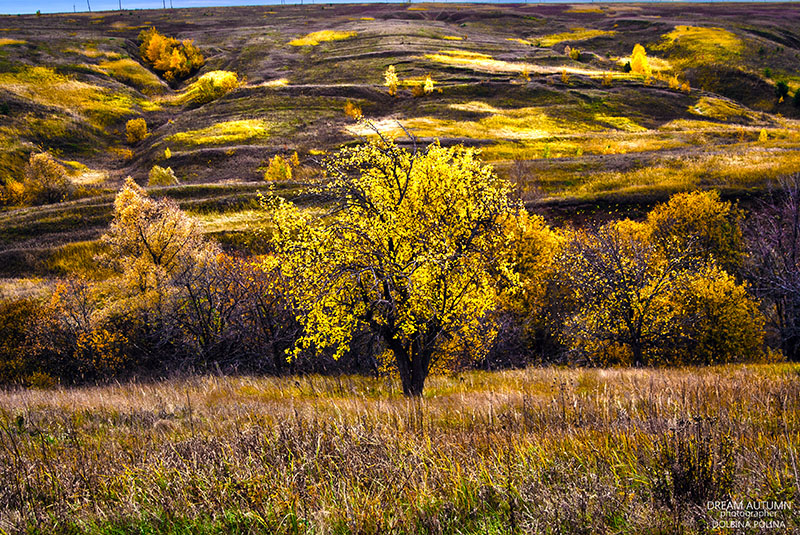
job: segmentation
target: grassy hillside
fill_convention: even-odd
[[[519,184],[521,196],[532,204],[587,203],[648,202],[685,189],[716,187],[731,195],[746,195],[763,187],[770,179],[800,169],[800,112],[791,98],[800,87],[800,11],[792,4],[548,5],[373,4],[245,7],[0,17],[0,179],[21,177],[29,152],[48,148],[69,166],[73,181],[100,195],[42,209],[19,209],[0,214],[0,277],[37,276],[57,273],[50,260],[71,243],[94,243],[108,221],[111,196],[128,174],[143,184],[152,165],[171,166],[183,185],[164,194],[181,198],[184,207],[204,215],[208,232],[225,233],[231,241],[259,220],[253,199],[270,157],[296,151],[310,174],[320,153],[371,134],[343,113],[349,100],[383,131],[400,134],[400,124],[424,141],[481,145],[486,159]],[[170,86],[146,66],[138,52],[138,32],[153,26],[166,35],[193,40],[206,57],[206,65],[190,79]],[[245,83],[224,97],[199,105],[189,97],[198,77],[215,70],[234,71]],[[637,42],[645,46],[654,74],[648,79],[623,68]],[[125,121],[143,116],[151,134],[133,145],[126,143]],[[383,71],[394,64],[401,80],[398,97],[391,97],[383,86]],[[430,75],[436,86],[432,94],[414,98],[412,89]],[[774,86],[781,81],[788,85],[791,95],[779,103]]]
[[[710,529],[726,516],[706,503],[713,500],[793,502],[797,494],[798,366],[786,364],[664,370],[595,370],[533,369],[492,373],[478,372],[432,378],[426,400],[404,400],[392,383],[361,377],[252,378],[197,377],[189,380],[65,390],[0,391],[0,511],[0,530],[33,533],[271,533],[428,533],[650,533],[654,534],[728,532]],[[790,533],[800,528],[796,511],[771,511],[757,521],[774,522],[773,528],[735,530],[739,533]]]

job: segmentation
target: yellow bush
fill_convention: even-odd
[[[126,136],[129,144],[134,144],[146,138],[148,134],[147,128],[147,124],[144,118],[138,118],[127,121],[126,126]]]
[[[397,93],[397,88],[399,81],[394,65],[390,65],[384,73],[384,84],[388,89],[388,91],[391,96],[395,96]]]
[[[31,154],[25,173],[24,189],[25,200],[35,204],[48,204],[65,200],[70,197],[74,190],[73,184],[68,178],[66,168],[58,162],[47,152]]]
[[[229,71],[218,70],[203,74],[199,79],[190,86],[184,97],[185,100],[197,104],[203,104],[217,99],[231,92],[241,85],[237,73]]]
[[[357,120],[361,119],[363,115],[362,110],[360,106],[348,100],[344,107],[344,111],[345,115],[353,119]]]
[[[265,181],[273,182],[288,181],[292,179],[292,169],[291,162],[282,156],[280,155],[275,155],[270,161],[268,168],[263,176]]]
[[[198,48],[194,46],[192,40],[179,41],[173,38],[162,35],[153,27],[139,33],[140,51],[142,57],[155,71],[161,73],[166,80],[172,82],[177,81],[185,78],[198,69],[206,62]]]
[[[734,277],[716,266],[710,265],[691,277],[682,290],[676,296],[675,303],[680,315],[685,319],[680,334],[692,341],[686,344],[676,360],[682,364],[715,364],[739,361],[758,361],[763,355],[763,345],[765,320],[756,302],[749,294],[745,286],[737,283]]]
[[[173,170],[169,167],[164,168],[157,165],[154,165],[151,169],[148,176],[148,186],[169,186],[178,185],[179,182]]]

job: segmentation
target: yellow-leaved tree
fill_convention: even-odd
[[[388,92],[391,96],[395,96],[397,93],[397,88],[399,83],[399,79],[395,69],[394,65],[390,65],[384,73],[384,85],[388,88]]]
[[[340,151],[325,164],[328,180],[320,192],[335,200],[335,209],[329,218],[315,218],[276,196],[263,201],[272,210],[276,249],[285,272],[293,278],[295,296],[304,330],[296,350],[332,348],[337,359],[349,350],[354,333],[369,331],[381,342],[383,358],[397,367],[405,396],[420,396],[431,368],[449,362],[456,349],[475,340],[487,340],[484,320],[498,301],[497,277],[514,278],[511,262],[503,253],[508,239],[503,223],[516,214],[519,206],[508,197],[512,187],[478,159],[475,150],[458,146],[446,148],[434,143],[423,150],[410,152],[379,135],[377,141]],[[471,348],[477,354],[483,350],[477,345]]]
[[[630,63],[631,72],[648,77],[652,75],[652,71],[648,61],[645,48],[640,44],[637,43],[634,47],[632,53]]]
[[[140,294],[161,290],[166,282],[177,277],[195,264],[197,255],[205,246],[193,219],[180,210],[175,202],[167,199],[157,200],[150,198],[145,191],[129,177],[114,201],[113,219],[108,232],[103,236],[103,240],[110,250],[109,259],[123,274],[126,285]]]

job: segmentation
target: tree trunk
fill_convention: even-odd
[[[427,365],[427,359],[422,358],[422,355],[413,355],[409,348],[397,341],[393,341],[389,345],[393,353],[398,368],[404,395],[408,397],[421,397],[423,392],[424,384],[428,372]]]

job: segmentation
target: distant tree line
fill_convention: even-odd
[[[513,199],[511,185],[478,159],[473,149],[433,145],[410,152],[379,136],[377,141],[341,150],[326,161],[324,177],[311,188],[332,210],[322,218],[270,193],[261,202],[272,218],[262,234],[270,252],[259,257],[228,254],[200,233],[194,220],[170,200],[153,198],[130,178],[116,197],[112,222],[103,239],[105,251],[98,260],[115,275],[101,281],[72,277],[59,282],[48,297],[0,301],[0,378],[4,383],[80,382],[127,375],[216,370],[274,373],[343,371],[399,374],[406,395],[420,395],[428,373],[465,367],[503,367],[552,362],[593,366],[710,364],[800,357],[800,176],[784,179],[759,210],[749,216],[713,191],[681,193],[653,209],[643,221],[622,220],[581,228],[553,228]]]

